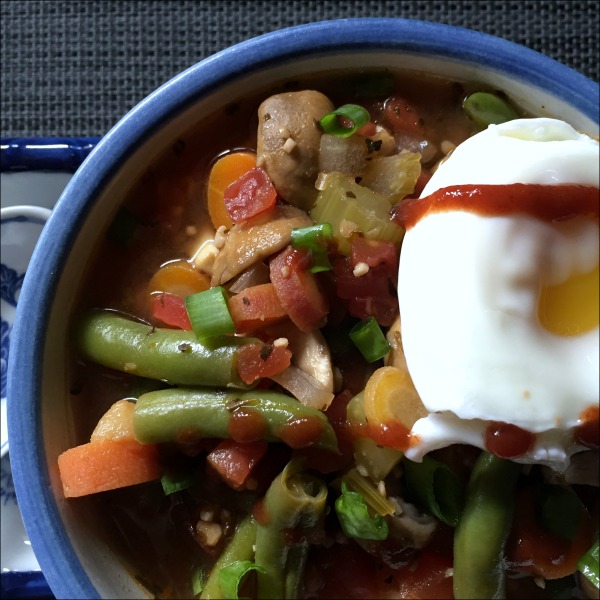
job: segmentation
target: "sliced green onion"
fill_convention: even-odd
[[[202,567],[197,567],[192,574],[192,578],[191,582],[192,588],[192,592],[194,597],[199,597],[204,588],[206,584],[207,579],[207,575],[205,571]]]
[[[344,533],[349,537],[361,539],[376,540],[383,540],[387,539],[389,530],[386,520],[380,515],[370,515],[364,498],[362,494],[350,490],[345,482],[346,481],[342,481],[342,493],[336,501],[335,506],[336,512]]]
[[[360,105],[352,104],[346,104],[321,118],[320,124],[324,132],[328,134],[344,138],[349,137],[370,121],[370,116],[367,110]]]
[[[370,363],[374,362],[384,357],[390,350],[390,346],[375,318],[371,316],[367,319],[361,321],[354,326],[350,331],[349,336],[366,360]]]
[[[329,260],[327,250],[329,241],[333,239],[333,230],[331,224],[327,223],[322,223],[311,226],[293,229],[291,233],[291,243],[294,248],[299,249],[304,249],[310,251],[312,265],[309,270],[312,273],[330,270],[333,268]]]
[[[599,540],[597,539],[595,543],[584,555],[578,562],[578,569],[596,588],[600,588],[600,559]]]
[[[185,304],[192,328],[198,340],[204,339],[221,335],[232,334],[236,331],[228,306],[226,292],[222,286],[217,286],[196,294],[191,295],[185,298]]]
[[[248,560],[240,560],[232,563],[221,569],[219,576],[219,585],[224,599],[238,600],[239,587],[246,575],[252,571],[264,573],[264,569],[253,562]]]
[[[194,484],[195,480],[193,474],[189,472],[181,473],[176,473],[166,473],[161,476],[161,484],[165,495],[169,495],[189,488]]]
[[[584,508],[578,496],[571,490],[558,485],[548,485],[541,486],[537,496],[537,515],[540,525],[546,530],[572,541],[577,535],[580,526]]]
[[[403,462],[406,484],[411,495],[421,506],[425,510],[448,525],[455,527],[458,523],[464,503],[465,487],[455,472],[445,464],[425,455],[421,464],[407,459]]]
[[[463,109],[467,115],[479,128],[484,129],[490,125],[503,123],[517,118],[518,116],[514,109],[504,100],[495,94],[484,92],[477,92],[468,96],[463,102]]]

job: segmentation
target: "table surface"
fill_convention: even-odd
[[[7,137],[50,136],[102,136],[132,107],[160,85],[195,63],[231,45],[263,33],[308,22],[347,17],[396,17],[433,21],[470,28],[505,38],[543,53],[599,81],[599,4],[596,0],[574,2],[570,0],[467,1],[347,0],[0,0],[1,46],[1,136]]]

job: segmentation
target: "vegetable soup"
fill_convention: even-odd
[[[409,277],[417,236],[430,224],[458,213],[473,221],[508,220],[519,214],[539,184],[561,220],[582,221],[581,227],[598,227],[597,182],[559,181],[568,198],[548,192],[551,183],[523,180],[434,183],[461,160],[461,149],[491,130],[536,121],[536,130],[559,127],[551,118],[535,121],[498,90],[471,82],[450,81],[421,74],[378,71],[329,73],[290,82],[232,103],[180,139],[143,174],[114,218],[90,266],[73,315],[72,405],[78,443],[57,460],[64,492],[74,509],[101,515],[101,535],[155,598],[511,598],[598,597],[598,412],[596,404],[563,429],[558,451],[541,452],[552,444],[546,427],[456,408],[436,351],[444,341],[416,351],[413,337],[422,340],[409,291],[428,307],[433,295],[418,286],[445,278],[417,265],[413,281]],[[443,226],[450,242],[438,238],[434,265],[470,238],[453,220]],[[436,291],[435,305],[422,318],[454,321],[453,294]],[[434,406],[436,395],[421,378],[421,366],[448,391],[447,405]],[[465,330],[457,347],[477,350],[477,338]],[[484,380],[487,374],[466,370],[457,376]],[[598,264],[582,274],[597,283]],[[496,197],[517,197],[508,209]],[[468,204],[480,193],[482,209]],[[591,313],[589,330],[599,322]]]

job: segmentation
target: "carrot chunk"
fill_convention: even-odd
[[[280,302],[272,283],[267,283],[250,287],[233,296],[229,300],[229,308],[237,333],[249,333],[285,318],[287,314]]]
[[[58,467],[65,497],[77,497],[151,481],[160,478],[160,469],[156,445],[144,445],[134,440],[124,439],[107,439],[84,444],[67,450],[58,457]]]

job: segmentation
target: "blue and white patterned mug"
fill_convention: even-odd
[[[28,265],[41,232],[51,214],[50,210],[42,207],[21,205],[1,209],[1,229],[0,233],[1,245],[0,287],[1,297],[1,356],[0,360],[1,370],[0,386],[1,396],[1,412],[0,416],[1,442],[0,456],[4,455],[8,449],[7,419],[6,414],[7,392],[7,371],[9,356],[10,335],[14,321],[18,299]]]

